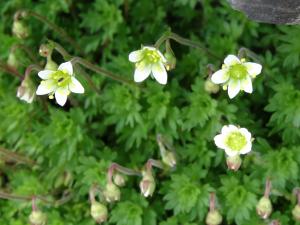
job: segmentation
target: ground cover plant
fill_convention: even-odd
[[[119,225],[191,225],[202,224],[215,225],[222,224],[253,225],[298,224],[300,219],[299,165],[300,161],[300,93],[299,88],[300,26],[271,25],[254,22],[231,8],[227,1],[207,0],[138,0],[52,0],[47,1],[19,0],[2,1],[0,3],[0,168],[1,173],[0,186],[0,224],[17,225],[29,224],[70,225],[114,224]]]

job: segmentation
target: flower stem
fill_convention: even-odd
[[[146,164],[146,166],[147,170],[151,169],[153,166],[158,168],[160,169],[164,169],[164,166],[161,161],[152,159],[149,159]]]
[[[21,15],[31,16],[35,18],[43,23],[47,24],[49,27],[60,35],[69,43],[76,49],[81,53],[85,52],[83,50],[76,42],[72,37],[68,35],[66,31],[49,20],[45,17],[31,10],[22,10],[16,13],[18,13]]]
[[[31,50],[26,46],[22,44],[15,44],[11,49],[12,52],[14,52],[18,49],[20,49],[24,50],[29,57],[34,63],[38,64],[39,62],[38,58],[37,58]]]
[[[24,77],[22,78],[25,79],[28,75],[29,77],[32,71],[36,71],[38,72],[42,70],[42,67],[38,65],[33,64],[31,65],[30,65],[26,68]]]
[[[7,193],[0,191],[0,198],[10,200],[30,201],[33,201],[34,198],[34,201],[39,200],[47,204],[49,204],[57,206],[65,203],[72,198],[72,194],[67,195],[69,196],[63,196],[61,199],[57,200],[50,200],[43,196],[34,195],[28,196],[19,195]]]
[[[82,58],[78,57],[73,57],[71,61],[74,66],[77,63],[88,69],[101,74],[112,79],[128,85],[135,86],[137,85],[133,82],[123,78],[122,77],[100,67],[96,65],[95,65],[88,61]]]
[[[4,71],[20,79],[22,79],[22,75],[23,74],[19,73],[17,69],[13,67],[8,65],[2,61],[0,61],[0,68]]]
[[[238,56],[240,59],[243,58],[248,57],[259,63],[261,63],[261,61],[257,55],[253,52],[250,50],[244,47],[240,48],[238,52]]]
[[[211,212],[215,211],[215,193],[210,193],[209,207],[209,211]]]
[[[266,182],[265,187],[264,197],[269,198],[269,197],[271,190],[271,183],[270,178],[267,178]]]
[[[108,182],[110,183],[112,182],[112,178],[114,171],[115,170],[123,174],[130,176],[142,176],[141,172],[124,167],[116,163],[112,163],[108,170],[107,177],[108,178]]]
[[[169,38],[172,39],[177,42],[183,45],[184,45],[199,49],[205,52],[211,56],[217,59],[220,59],[216,54],[210,51],[210,50],[199,43],[195,41],[190,40],[182,37],[177,34],[173,33],[172,32]]]
[[[171,39],[179,43],[180,44],[188,46],[199,49],[206,52],[208,54],[213,57],[217,59],[220,59],[217,55],[210,51],[210,50],[199,43],[182,37],[177,34],[172,32],[169,30],[168,30],[158,39],[154,46],[157,48],[159,48],[163,42],[167,41],[167,40]]]
[[[71,61],[75,67],[77,63],[85,67],[86,68],[95,72],[103,75],[117,81],[133,86],[138,87],[134,82],[128,80],[123,78],[119,75],[116,75],[110,71],[109,71],[98,66],[82,58],[78,57],[74,57],[67,52],[62,46],[57,43],[53,41],[49,41],[54,47],[54,49],[60,53],[63,57],[66,60]],[[88,82],[93,83],[93,82],[90,78]],[[96,87],[94,84],[92,85],[95,87]]]
[[[10,151],[2,147],[0,147],[0,154],[4,155],[5,157],[18,162],[21,163],[26,164],[32,166],[33,166],[37,163],[36,162],[32,160],[18,154]]]

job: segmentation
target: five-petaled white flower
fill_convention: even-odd
[[[48,94],[50,99],[55,98],[58,104],[62,106],[66,103],[68,95],[72,92],[77,93],[84,93],[84,88],[80,83],[75,77],[73,73],[73,67],[71,62],[65,62],[60,65],[56,71],[50,70],[43,70],[38,73],[38,76],[43,79],[37,89],[36,94],[39,95],[43,95]]]
[[[233,55],[228,55],[225,59],[221,70],[216,71],[211,78],[212,82],[216,84],[223,84],[223,88],[226,90],[228,86],[228,94],[231,99],[235,97],[239,93],[240,89],[248,93],[252,93],[253,89],[252,85],[252,81],[255,77],[261,73],[262,67],[260,64],[251,62],[245,62],[245,59],[241,59],[241,60],[237,57]]]
[[[223,126],[222,131],[221,129],[221,134],[217,135],[214,137],[214,141],[217,147],[218,147],[225,150],[226,154],[230,157],[235,156],[242,154],[246,154],[250,152],[252,147],[252,143],[251,134],[246,128],[239,128],[233,125],[229,125],[227,126]]]
[[[159,50],[153,47],[149,47],[145,46],[140,50],[134,51],[129,54],[129,61],[135,63],[136,67],[134,74],[134,81],[137,82],[141,82],[145,80],[150,74],[161,84],[163,84],[163,85],[167,83],[167,72],[165,66],[167,62],[166,58],[163,55]]]

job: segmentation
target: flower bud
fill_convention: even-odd
[[[107,219],[108,215],[108,211],[106,206],[105,205],[95,201],[91,205],[91,215],[96,222],[100,224],[101,223],[105,222]]]
[[[292,214],[296,221],[300,221],[300,205],[297,204],[292,211]]]
[[[17,93],[17,97],[22,100],[28,103],[32,103],[35,97],[35,93],[36,91],[33,83],[30,77],[29,76],[25,76],[24,80],[22,81],[20,86],[18,88]]]
[[[220,90],[219,85],[213,83],[210,79],[210,78],[205,81],[204,86],[205,91],[211,94],[216,94],[219,90],[219,88]]]
[[[20,20],[16,19],[17,20],[14,20],[12,31],[14,35],[21,39],[27,38],[29,35],[29,30],[27,26]]]
[[[140,183],[140,188],[141,192],[144,196],[145,197],[152,196],[154,192],[156,186],[154,178],[151,172],[145,172],[143,175],[142,181]]]
[[[209,211],[206,218],[206,224],[209,225],[217,225],[221,224],[222,220],[222,217],[218,210],[213,210],[215,211]]]
[[[261,218],[266,219],[269,217],[272,211],[272,206],[271,202],[269,198],[264,196],[264,197],[261,198],[258,203],[256,207],[257,214],[258,214]]]
[[[10,51],[9,57],[8,58],[7,63],[9,66],[17,68],[19,65],[19,61],[14,51]]]
[[[43,57],[47,57],[52,54],[53,48],[48,44],[41,44],[40,48],[39,49],[39,54]]]
[[[166,52],[165,55],[164,55],[167,61],[166,66],[166,68],[168,71],[174,69],[176,65],[176,59],[172,53],[168,52]]]
[[[116,173],[115,175],[114,173],[113,179],[114,183],[118,186],[121,187],[125,186],[126,181],[124,176],[122,174],[118,173]]]
[[[240,168],[242,161],[242,160],[239,155],[234,156],[228,157],[227,156],[226,162],[229,169],[232,170],[236,171]]]
[[[113,183],[107,183],[105,190],[104,189],[103,193],[107,202],[112,202],[119,201],[120,199],[120,194],[121,196],[120,189]]]
[[[29,221],[31,225],[42,225],[46,224],[47,218],[46,214],[45,214],[42,212],[38,210],[34,211],[33,210],[29,217]]]
[[[162,159],[163,163],[164,163],[169,166],[172,167],[176,166],[176,158],[174,153],[170,151],[167,151],[163,154]]]

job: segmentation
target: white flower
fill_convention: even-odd
[[[253,89],[252,85],[252,81],[255,77],[261,73],[262,67],[260,64],[251,62],[245,62],[245,59],[241,59],[241,60],[237,57],[233,55],[228,55],[225,59],[221,70],[216,71],[211,78],[212,82],[216,84],[223,84],[223,88],[226,90],[228,85],[228,94],[231,99],[235,97],[239,93],[240,89],[248,93],[252,93]]]
[[[157,81],[158,82],[163,85],[167,83],[167,72],[165,66],[167,62],[166,58],[165,58],[159,50],[153,47],[148,47],[144,46],[141,50],[134,51],[129,54],[129,61],[135,63],[136,67],[134,75],[134,81],[137,82],[141,82],[145,80],[151,74]]]
[[[65,62],[60,65],[56,71],[50,70],[43,70],[38,73],[38,76],[43,79],[37,89],[36,94],[39,95],[43,95],[48,94],[50,99],[55,98],[58,104],[62,106],[66,103],[68,95],[72,92],[81,94],[84,93],[84,88],[80,83],[75,77],[73,73],[73,67],[71,62]]]
[[[221,129],[221,134],[217,135],[214,137],[214,141],[217,147],[218,147],[225,150],[226,154],[230,157],[242,154],[246,154],[250,152],[252,147],[251,133],[246,129],[244,128],[239,128],[233,125],[229,125],[227,126],[223,126],[222,131]]]

